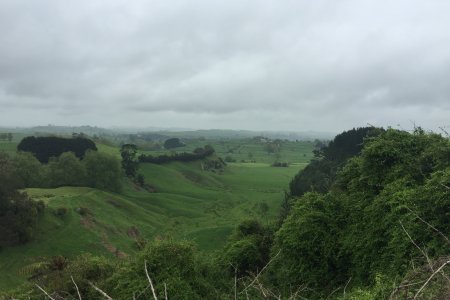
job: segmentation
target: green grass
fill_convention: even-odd
[[[296,163],[286,168],[271,167],[268,162],[250,163],[229,163],[222,174],[202,170],[200,161],[187,163],[175,162],[163,165],[149,164],[141,164],[139,172],[145,175],[146,181],[156,189],[156,193],[150,193],[127,181],[121,194],[110,193],[89,188],[65,187],[54,189],[28,189],[29,196],[37,200],[42,199],[47,205],[45,213],[41,218],[38,225],[39,231],[32,241],[22,246],[0,249],[0,269],[4,272],[0,278],[0,290],[7,290],[23,282],[27,275],[26,266],[43,259],[57,255],[63,255],[70,258],[85,252],[113,257],[117,255],[131,255],[137,251],[134,238],[127,233],[133,225],[139,230],[141,236],[150,240],[157,238],[170,238],[190,240],[197,243],[200,251],[213,251],[221,248],[236,225],[242,220],[248,218],[257,218],[264,222],[273,221],[277,217],[281,201],[291,179],[306,163],[303,159],[303,153],[310,157],[309,148],[305,148],[298,154]],[[98,144],[98,150],[119,156],[118,148]],[[260,202],[265,202],[270,208],[265,215],[258,209]],[[61,207],[67,208],[67,215],[60,217],[54,212]],[[89,209],[88,216],[81,216],[76,210],[81,207]],[[15,151],[12,145],[0,145],[0,149],[8,149]],[[269,155],[262,152],[258,155]]]
[[[6,152],[7,153],[11,155],[13,155],[17,150],[17,144],[19,143],[12,141],[11,142],[5,141],[0,141],[0,151]]]
[[[266,143],[250,138],[246,139],[231,139],[227,140],[213,139],[184,139],[186,146],[177,148],[170,150],[146,151],[140,151],[141,153],[153,155],[155,156],[169,153],[173,151],[178,152],[191,152],[196,148],[208,145],[213,146],[219,156],[223,158],[230,157],[237,162],[247,161],[255,161],[259,163],[268,163],[270,164],[278,160],[279,161],[293,163],[306,163],[310,161],[313,156],[314,143],[307,141],[281,141],[280,153],[276,154],[272,153],[268,154],[265,148]]]

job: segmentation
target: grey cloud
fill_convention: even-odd
[[[409,124],[409,119],[430,128],[445,125],[450,111],[450,34],[447,29],[450,25],[447,15],[450,5],[447,1],[360,1],[354,0],[332,1],[181,1],[82,1],[72,2],[52,0],[35,1],[5,0],[0,3],[0,104],[11,112],[2,125],[29,125],[63,122],[109,126],[117,125],[245,128],[254,129],[302,129],[338,130],[371,122],[380,125]],[[46,110],[42,114],[32,115],[34,109]],[[18,124],[21,115],[29,116]]]

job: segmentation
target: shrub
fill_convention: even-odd
[[[59,217],[63,217],[67,214],[68,210],[66,207],[58,207],[55,211],[55,215]]]

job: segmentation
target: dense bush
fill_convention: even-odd
[[[271,228],[261,225],[257,220],[245,220],[239,224],[229,239],[223,253],[220,257],[219,265],[223,265],[223,268],[229,270],[229,275],[233,277],[235,272],[240,277],[247,276],[255,273],[266,265],[270,257],[270,250],[273,238],[273,231]]]
[[[379,274],[384,274],[390,278],[398,278],[404,275],[412,266],[426,263],[423,255],[409,239],[406,232],[421,244],[431,259],[448,254],[449,248],[441,236],[419,219],[427,220],[433,227],[445,235],[449,234],[450,222],[448,216],[450,209],[450,160],[450,141],[438,135],[417,130],[413,134],[390,129],[375,138],[366,141],[360,155],[351,159],[337,175],[336,180],[327,194],[308,193],[294,202],[294,207],[276,235],[274,251],[281,250],[281,256],[277,268],[279,283],[291,285],[306,283],[312,287],[321,288],[324,293],[344,284],[351,277],[353,286],[363,287],[372,285]]]
[[[47,163],[51,157],[57,157],[66,152],[73,152],[79,159],[83,158],[86,151],[89,150],[97,150],[94,142],[89,139],[81,137],[72,138],[52,137],[37,137],[31,136],[23,139],[17,147],[18,151],[31,152],[41,163]]]
[[[43,203],[33,201],[25,194],[16,190],[23,187],[23,182],[20,175],[17,171],[11,158],[4,153],[0,153],[0,246],[21,244],[30,240],[33,236],[37,226],[38,214],[42,212],[43,208]]]
[[[381,133],[382,129],[371,127],[363,127],[346,131],[336,136],[328,145],[324,145],[315,151],[315,157],[308,166],[307,166],[296,175],[290,183],[290,196],[298,197],[308,192],[316,192],[323,193],[327,191],[334,181],[338,170],[343,167],[348,159],[359,154],[363,146],[365,138],[373,137]]]
[[[72,186],[86,186],[116,192],[121,192],[121,179],[122,175],[119,160],[113,156],[95,151],[88,151],[81,161],[71,152],[62,153],[59,157],[52,157],[47,164],[41,164],[32,154],[25,152],[20,152],[12,158],[7,157],[8,163],[8,167],[4,170],[9,174],[2,184],[15,189],[26,187],[42,187],[47,188],[51,187]]]
[[[162,241],[157,241],[150,244],[129,263],[120,268],[112,277],[107,280],[106,289],[110,291],[110,296],[119,299],[126,299],[134,293],[138,294],[142,291],[145,291],[142,296],[148,299],[152,298],[151,290],[146,288],[148,285],[145,272],[145,266],[147,263],[147,269],[149,274],[153,281],[158,298],[164,299],[165,288],[167,287],[167,293],[171,299],[211,299],[217,296],[210,276],[210,271],[206,263],[201,261],[193,245],[184,242]]]
[[[107,154],[101,153],[94,151],[88,151],[85,156],[82,162],[86,170],[87,178],[87,185],[96,188],[116,192],[120,192],[122,188],[121,181],[121,169],[119,161],[114,156]]]
[[[46,175],[43,168],[41,164],[33,154],[28,152],[19,152],[10,159],[18,176],[23,183],[25,187],[36,187],[43,186],[45,182],[45,177]]]
[[[68,186],[85,186],[87,179],[86,169],[83,165],[81,161],[71,152],[64,152],[58,157],[52,157],[49,161],[48,165],[45,168],[47,172],[47,182],[51,187]]]

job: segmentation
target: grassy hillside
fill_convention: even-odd
[[[23,246],[0,249],[0,270],[9,270],[8,274],[0,278],[0,290],[12,287],[23,281],[27,274],[27,266],[43,258],[58,255],[72,257],[83,252],[102,254],[112,257],[123,257],[138,251],[135,245],[136,235],[148,239],[174,237],[172,238],[194,240],[202,250],[211,250],[220,248],[236,223],[245,218],[256,217],[266,221],[273,219],[277,214],[281,199],[290,179],[302,165],[285,168],[275,168],[265,164],[229,164],[225,172],[221,175],[208,171],[202,171],[199,161],[190,163],[173,163],[164,165],[142,164],[140,170],[145,176],[147,181],[157,190],[154,194],[127,183],[122,194],[109,193],[89,188],[64,187],[55,189],[27,189],[28,194],[35,199],[43,199],[48,207],[43,217],[39,222],[39,233],[33,241]],[[269,207],[267,214],[259,208],[264,201]],[[62,208],[68,209],[64,216],[57,216],[57,211]],[[114,148],[108,150],[113,152]]]
[[[269,166],[276,158],[274,154],[268,154],[263,143],[254,139],[218,140],[190,139],[185,141],[187,146],[175,150],[190,152],[194,149],[210,143],[221,157],[232,156],[238,163],[229,163],[222,174],[202,170],[200,161],[188,163],[176,162],[162,165],[148,164],[141,164],[139,172],[144,174],[147,182],[157,191],[152,193],[126,181],[124,190],[120,195],[90,188],[64,187],[53,189],[28,189],[27,192],[33,199],[42,200],[47,204],[46,212],[39,222],[39,232],[32,242],[22,246],[0,249],[0,270],[8,270],[7,274],[0,277],[0,290],[8,289],[22,282],[28,273],[29,266],[43,258],[58,255],[72,257],[84,252],[105,255],[111,257],[124,257],[137,251],[136,238],[150,239],[165,238],[185,239],[196,242],[200,250],[208,251],[218,249],[222,246],[235,225],[245,218],[257,218],[265,222],[273,221],[277,215],[283,195],[292,177],[305,166],[312,156],[313,143],[307,142],[283,141],[278,159],[293,163],[287,168],[278,168]],[[0,141],[0,150],[13,155],[22,136],[16,135],[12,142]],[[102,144],[97,144],[99,151],[120,157],[119,148]],[[157,155],[168,151],[141,151],[147,154]],[[253,153],[251,159],[258,163],[249,163],[249,153]],[[65,215],[58,215],[57,211],[65,211]]]
[[[145,154],[156,155],[166,154],[173,151],[178,152],[192,152],[195,148],[202,147],[208,144],[214,148],[217,154],[223,158],[229,157],[233,159],[237,162],[247,162],[252,161],[260,163],[271,163],[278,161],[293,163],[305,163],[310,161],[313,156],[314,143],[310,141],[280,141],[279,153],[268,153],[265,148],[268,142],[259,140],[254,138],[248,138],[246,139],[233,139],[229,140],[211,139],[181,139],[187,146],[175,148],[171,150],[140,151]],[[103,147],[107,149],[108,145]]]

